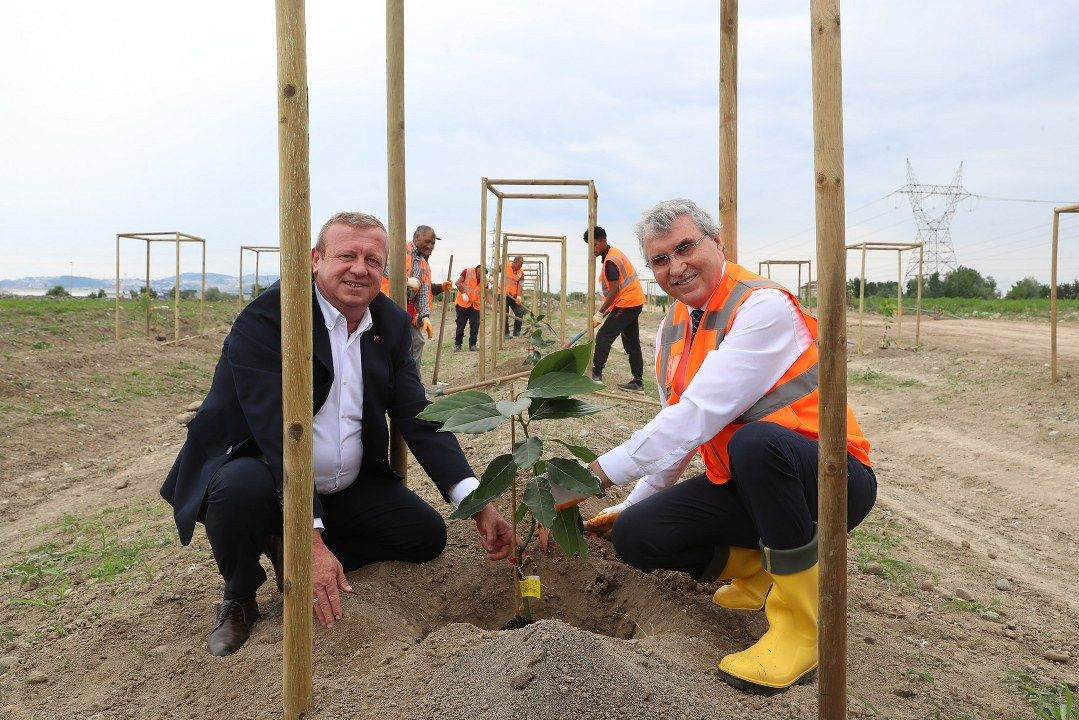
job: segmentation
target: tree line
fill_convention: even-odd
[[[950,297],[957,298],[998,299],[1027,299],[1050,298],[1050,284],[1039,282],[1034,276],[1028,276],[1014,283],[1006,293],[1002,293],[993,277],[983,275],[973,268],[960,266],[954,270],[942,275],[937,271],[925,277],[923,283],[923,297],[930,298]],[[865,293],[866,297],[895,297],[898,286],[897,281],[883,282],[865,281]],[[1079,278],[1071,282],[1058,283],[1058,299],[1079,299]],[[847,284],[848,295],[859,297],[860,279],[851,277]],[[917,292],[917,277],[906,281],[905,294],[914,297]]]

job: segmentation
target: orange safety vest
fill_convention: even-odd
[[[420,274],[421,290],[426,285],[429,311],[433,306],[433,295],[431,291],[431,271],[426,259],[421,258]],[[406,244],[405,267],[405,274],[406,280],[412,276],[413,266],[414,246],[411,241]],[[415,300],[417,293],[406,288],[406,298],[407,308],[412,319],[415,320],[417,313],[417,309]],[[389,277],[383,275],[381,282],[381,292],[390,297]]]
[[[507,297],[516,298],[521,294],[520,289],[521,281],[524,275],[524,270],[523,266],[515,272],[512,268],[512,262],[506,262],[504,274],[505,279],[506,293]]]
[[[727,260],[723,277],[705,307],[697,331],[686,349],[686,339],[690,331],[689,309],[683,302],[674,302],[665,319],[656,368],[659,390],[670,405],[676,403],[703,363],[709,351],[719,348],[734,322],[739,308],[755,290],[769,287],[783,291],[797,307],[811,334],[812,342],[765,395],[699,448],[705,463],[707,476],[714,483],[721,484],[730,480],[728,441],[741,426],[754,421],[767,421],[786,427],[814,440],[819,439],[817,318],[802,307],[787,289]],[[849,404],[846,415],[847,452],[867,466],[871,465],[869,458],[870,443],[864,436]]]
[[[605,298],[610,296],[612,292],[617,293],[616,298],[610,307],[617,307],[624,308],[642,306],[645,301],[645,296],[637,275],[632,264],[623,252],[612,246],[608,246],[608,251],[604,260],[600,267],[599,277],[602,283],[602,291]],[[606,278],[605,266],[606,262],[612,262],[619,270],[619,280],[614,284]]]
[[[463,302],[462,297],[462,293],[458,292],[456,300],[456,305],[464,308],[480,309],[482,300],[481,295],[479,270],[474,267],[463,270],[460,279],[465,288],[465,292],[469,297],[469,302]]]

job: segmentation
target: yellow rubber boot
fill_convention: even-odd
[[[793,550],[780,551],[764,548],[764,566],[774,583],[765,603],[765,613],[770,627],[756,644],[743,651],[726,656],[719,663],[719,673],[728,684],[754,694],[773,695],[784,691],[793,685],[809,682],[815,676],[818,665],[818,612],[819,608],[818,585],[817,539],[815,535],[810,544]]]
[[[758,611],[764,607],[765,599],[772,584],[772,577],[761,567],[761,550],[730,546],[727,562],[718,579],[731,580],[730,584],[724,585],[717,589],[713,597],[713,603],[728,609]]]

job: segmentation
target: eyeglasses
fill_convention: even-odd
[[[706,233],[695,241],[685,241],[681,243],[674,249],[673,253],[667,253],[655,255],[646,261],[645,266],[651,269],[663,269],[669,266],[672,255],[678,256],[680,258],[687,258],[691,256],[697,248],[709,235]]]

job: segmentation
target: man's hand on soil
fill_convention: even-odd
[[[512,553],[515,540],[512,528],[493,504],[489,503],[484,508],[473,516],[480,536],[482,546],[490,560],[496,561],[506,558]]]
[[[320,532],[314,531],[312,543],[312,584],[314,592],[313,610],[317,619],[324,627],[329,628],[343,616],[339,591],[354,592],[345,576],[342,565],[324,543]]]

